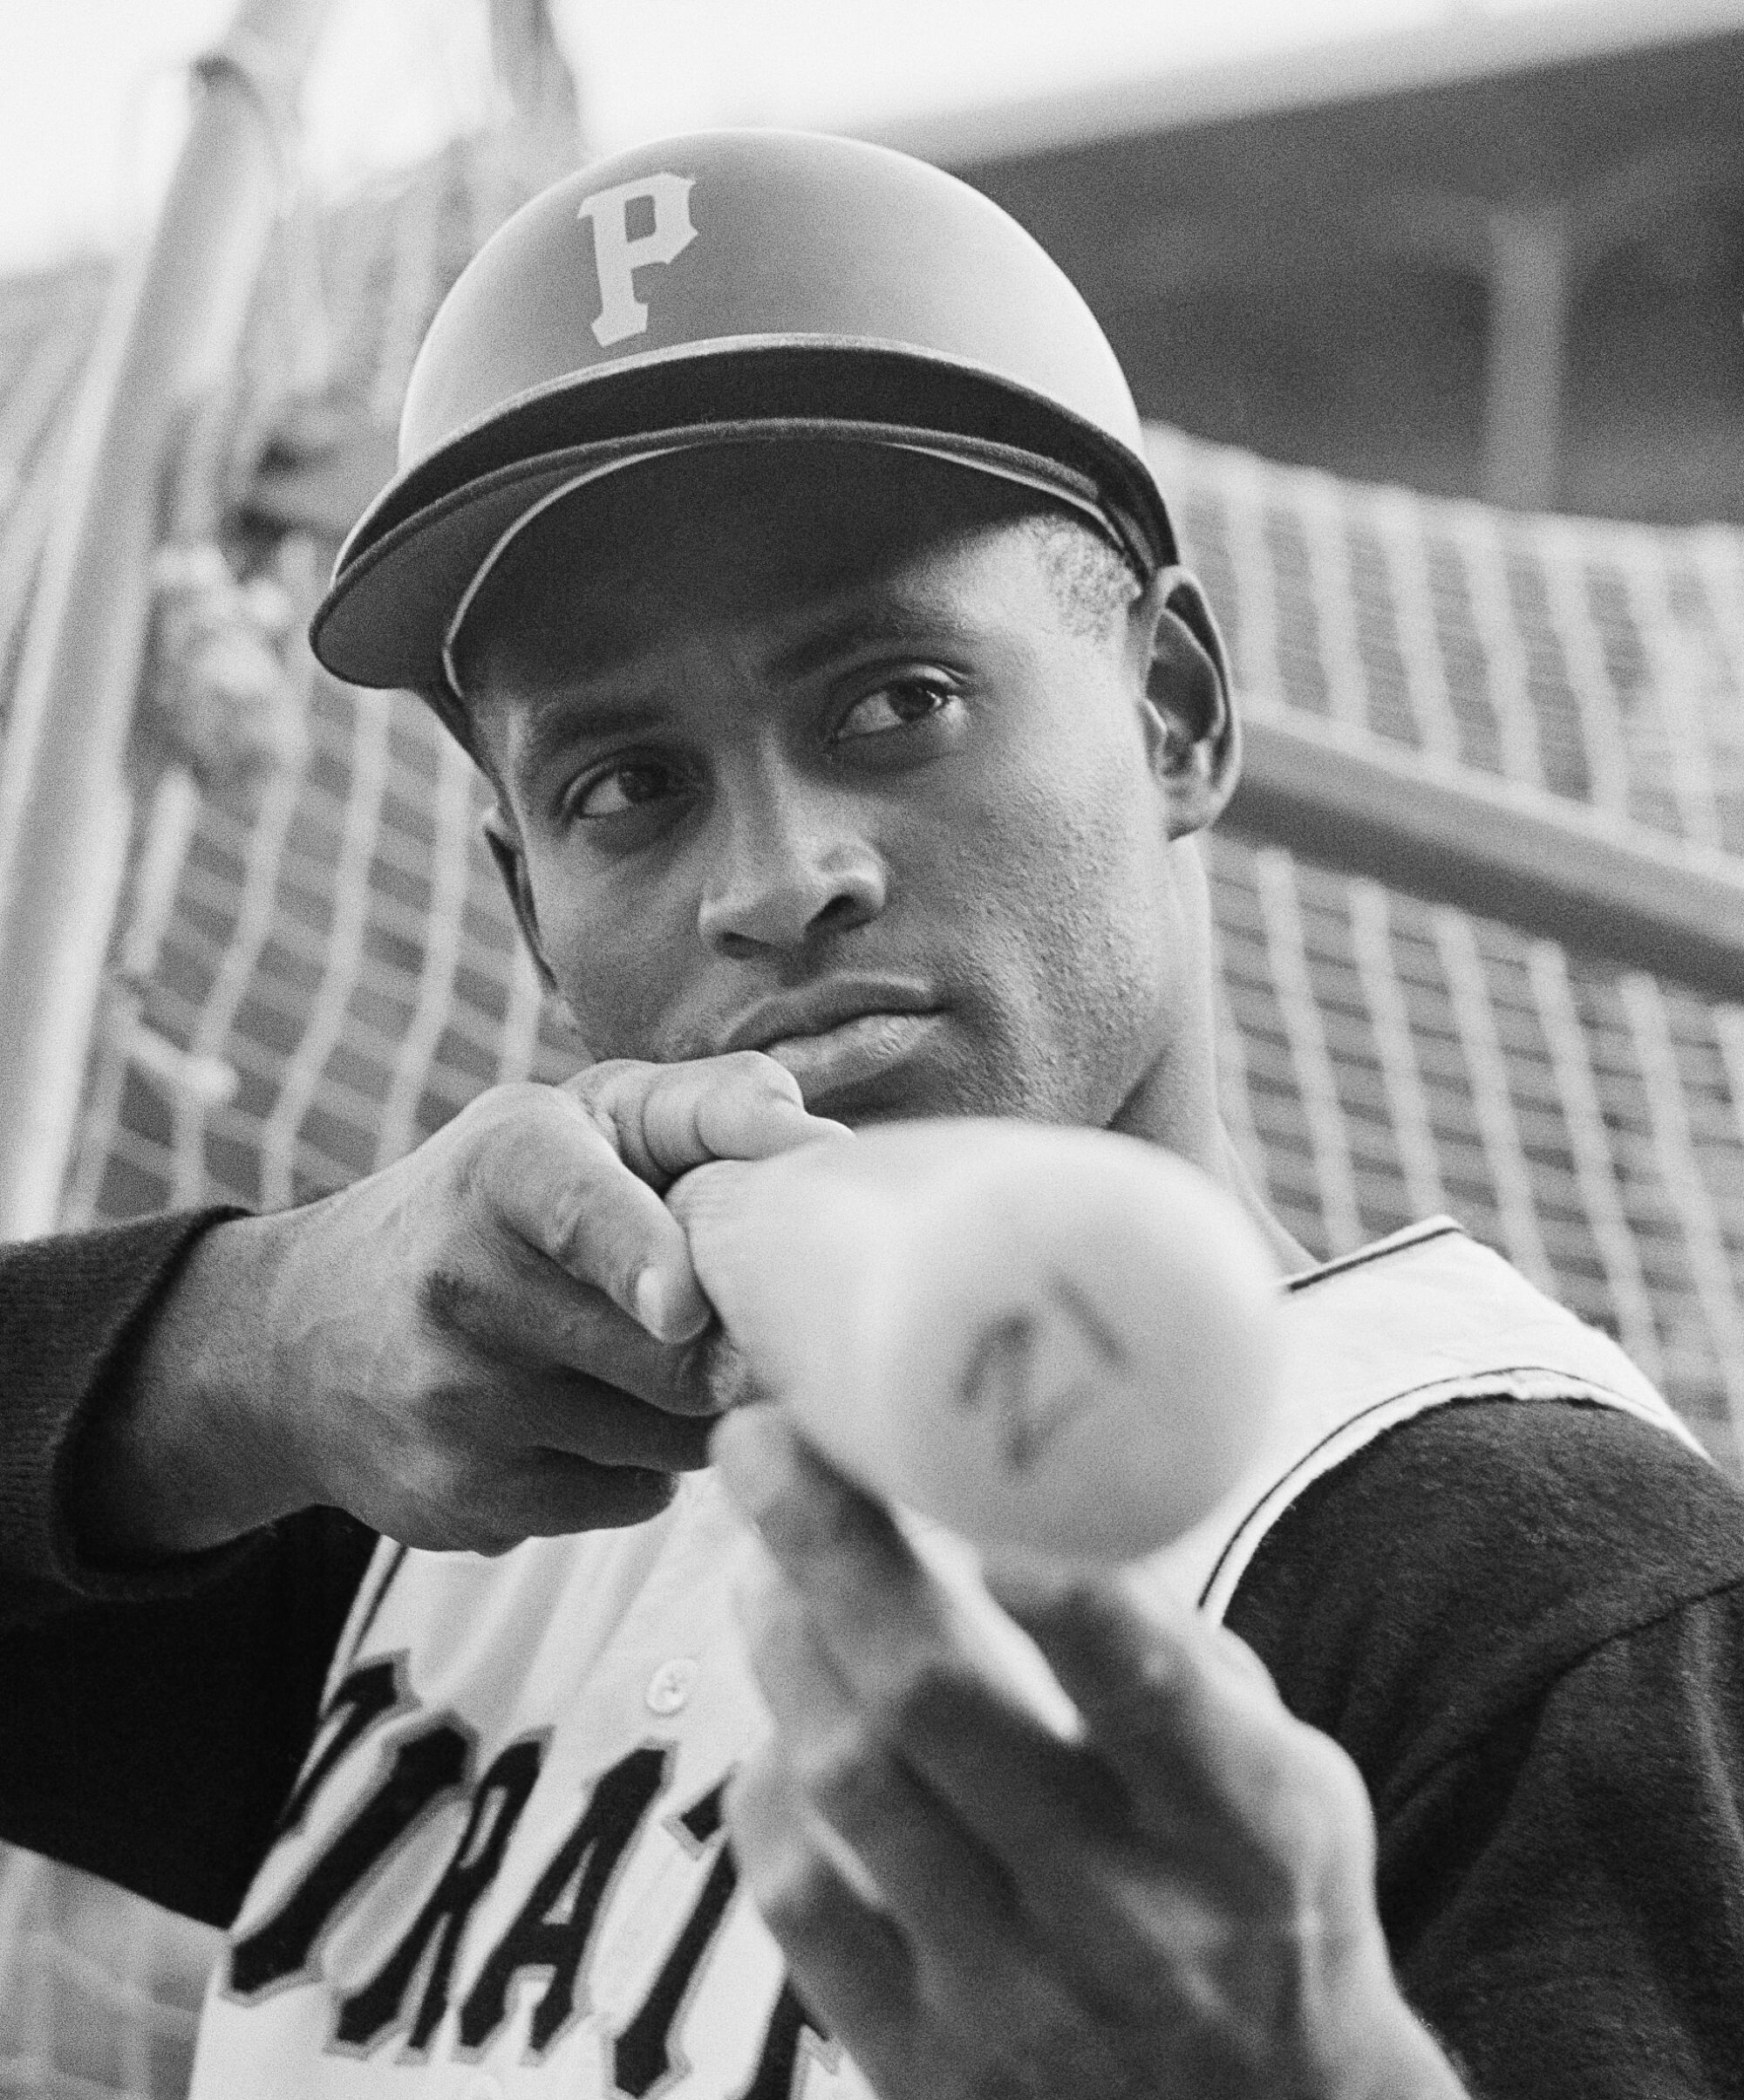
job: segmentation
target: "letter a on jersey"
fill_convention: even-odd
[[[595,193],[582,201],[576,216],[591,221],[602,310],[591,328],[603,348],[647,329],[649,307],[635,297],[634,273],[645,265],[671,263],[697,235],[687,206],[693,179],[661,172]],[[652,229],[630,235],[630,208],[638,201],[652,206]]]

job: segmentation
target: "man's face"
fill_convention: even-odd
[[[1154,1098],[1179,1117],[1176,1047],[1202,1018],[1169,800],[1144,622],[1119,611],[1093,631],[1068,617],[1021,496],[964,469],[871,447],[782,442],[695,453],[638,468],[571,498],[524,536],[505,572],[481,593],[466,650],[471,708],[498,784],[523,921],[592,1055],[666,1060],[763,1047],[794,1070],[812,1110],[853,1123],[899,1115],[985,1113],[1134,1128],[1133,1103]]]

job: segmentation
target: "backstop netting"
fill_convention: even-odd
[[[1224,1012],[1226,1111],[1230,1127],[1284,1223],[1317,1254],[1339,1253],[1429,1211],[1448,1210],[1583,1315],[1611,1330],[1729,1464],[1744,1376],[1744,1012],[1485,919],[1318,869],[1261,841],[1228,835],[1209,842]],[[141,1060],[125,1029],[99,1043],[66,1216],[75,1222],[220,1198],[257,1207],[300,1201],[391,1161],[495,1081],[573,1070],[579,1053],[542,999],[478,829],[482,798],[467,761],[414,701],[348,691],[310,670],[310,761],[250,826],[203,809],[175,881],[135,905],[160,917],[144,1011],[153,1035],[189,1055],[188,1072]],[[1744,535],[1575,525],[1340,485],[1158,432],[1155,448],[1195,560],[1224,616],[1243,690],[1607,808],[1640,825],[1739,851],[1744,836]],[[235,1093],[211,1099],[215,1072]]]
[[[1448,1210],[1573,1308],[1615,1333],[1727,1465],[1738,1469],[1744,1376],[1744,1010],[1470,913],[1311,865],[1262,839],[1222,833],[1208,847],[1217,931],[1226,1117],[1284,1223],[1318,1255],[1339,1253],[1427,1212]],[[310,757],[247,824],[172,781],[149,802],[116,959],[136,982],[95,1041],[65,1217],[70,1224],[215,1199],[278,1206],[328,1190],[402,1154],[491,1083],[573,1070],[579,1053],[542,999],[479,834],[480,788],[461,755],[414,701],[342,689],[303,661]],[[1522,515],[1343,483],[1157,429],[1151,441],[1189,549],[1226,625],[1243,693],[1461,767],[1475,782],[1523,781],[1651,831],[1744,855],[1744,532],[1654,529]],[[203,1937],[15,1863],[0,1884],[0,2094],[172,2094],[184,2074]],[[335,369],[381,419],[392,419],[412,351],[441,290],[504,205],[449,154],[406,189],[350,206],[325,226],[315,260]],[[96,291],[83,279],[0,313],[0,467],[17,494],[0,527],[0,671],[10,675],[52,475],[58,406],[76,372]],[[288,573],[314,574],[331,548],[286,547]],[[265,315],[254,352],[296,317]]]

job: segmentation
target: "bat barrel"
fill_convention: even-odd
[[[1277,1290],[1275,1267],[1236,1201],[1201,1171],[1158,1147],[1103,1132],[969,1119],[884,1127],[759,1162],[698,1169],[674,1194],[700,1278],[759,1388],[775,1396],[827,1458],[876,1494],[933,1517],[978,1544],[1092,1563],[1128,1560],[1161,1547],[1196,1524],[1231,1487],[1254,1455],[1274,1402]]]

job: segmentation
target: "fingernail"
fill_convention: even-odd
[[[671,1279],[651,1264],[638,1273],[632,1289],[635,1317],[655,1339],[669,1344],[693,1340],[705,1329],[712,1314],[699,1290],[686,1287],[682,1280]]]

